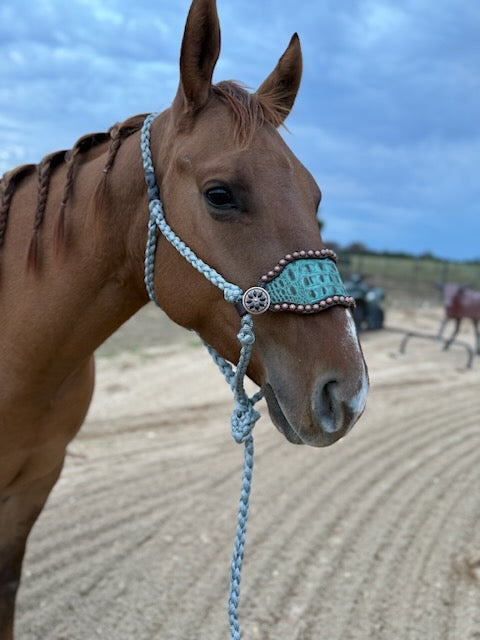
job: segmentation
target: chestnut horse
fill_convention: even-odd
[[[466,286],[452,283],[448,283],[442,286],[443,292],[443,302],[445,309],[445,317],[441,324],[438,337],[441,338],[448,320],[453,319],[455,322],[455,327],[450,337],[446,340],[444,349],[447,350],[456,337],[459,331],[462,319],[471,319],[474,327],[476,342],[476,354],[480,356],[480,329],[479,325],[480,317],[480,292],[472,289]]]
[[[140,130],[145,116],[136,116],[105,133],[83,136],[69,152],[52,153],[37,165],[22,166],[4,175],[0,185],[0,315],[2,332],[0,354],[0,640],[12,640],[14,604],[27,537],[61,471],[68,442],[75,436],[85,417],[94,387],[94,349],[148,301],[143,271],[149,212],[140,148]],[[277,130],[293,106],[301,78],[301,50],[296,33],[275,68],[253,95],[232,82],[212,84],[212,74],[220,51],[220,34],[215,0],[193,0],[181,47],[179,88],[172,105],[152,122],[151,146],[156,178],[169,224],[194,252],[231,282],[245,290],[289,252],[306,248],[318,252],[323,248],[315,215],[321,194],[313,178],[285,144]],[[256,339],[247,374],[265,393],[272,421],[290,442],[327,446],[346,434],[364,410],[368,385],[366,368],[349,309],[336,305],[317,314],[265,313],[255,320]],[[192,267],[163,236],[159,235],[154,283],[156,300],[173,321],[196,332],[230,362],[238,361],[238,310],[200,273]]]

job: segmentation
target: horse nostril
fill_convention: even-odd
[[[342,400],[341,395],[341,390],[338,381],[334,379],[331,379],[321,383],[317,387],[317,392],[314,398],[314,414],[318,424],[324,432],[332,434],[339,432],[345,428],[345,404]]]
[[[321,391],[321,404],[324,411],[333,412],[333,397],[332,397],[335,393],[335,389],[338,383],[334,380],[326,383],[323,387]]]
[[[324,433],[335,435],[336,439],[348,431],[352,423],[354,417],[346,397],[345,385],[334,378],[329,377],[317,384],[317,390],[313,400],[313,414],[317,424]]]

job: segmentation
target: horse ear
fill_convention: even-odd
[[[276,67],[260,86],[255,94],[266,98],[278,112],[280,121],[279,124],[283,122],[292,109],[299,88],[302,72],[302,57],[300,41],[297,33],[294,33],[286,50],[279,60]]]
[[[220,52],[220,29],[215,0],[193,0],[188,15],[181,47],[180,62],[180,83],[175,102],[175,106],[180,108],[181,112],[194,113],[203,107],[207,102],[211,85],[214,68]]]

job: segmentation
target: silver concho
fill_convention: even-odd
[[[263,313],[269,309],[270,303],[270,295],[264,288],[256,286],[257,287],[252,287],[245,291],[242,298],[242,302],[243,306],[247,312],[253,315],[258,315]]]

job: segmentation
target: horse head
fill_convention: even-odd
[[[151,145],[156,177],[169,226],[203,261],[244,290],[257,284],[261,276],[270,272],[285,256],[301,250],[319,252],[323,248],[316,215],[322,195],[314,179],[288,147],[277,130],[293,107],[301,77],[302,59],[299,37],[295,34],[275,68],[253,95],[234,82],[212,83],[213,72],[220,50],[220,29],[214,0],[194,0],[186,24],[180,55],[180,84],[172,106],[152,124]],[[319,313],[267,312],[255,318],[256,340],[247,374],[263,389],[273,422],[290,442],[321,446],[331,444],[348,432],[364,410],[368,385],[366,368],[349,308],[333,306]],[[160,305],[175,322],[194,330],[228,360],[237,362],[239,317],[236,308],[224,298],[221,292],[188,264],[164,238],[160,236],[155,271],[155,294]]]

